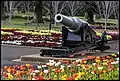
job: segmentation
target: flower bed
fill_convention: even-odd
[[[6,28],[2,28],[1,31],[1,36],[2,44],[9,44],[18,45],[29,46],[44,47],[50,47],[57,46],[62,44],[62,33],[54,30],[42,30],[38,31],[34,30],[25,30],[10,28],[12,29]],[[108,32],[107,35],[107,40],[115,40],[119,38],[119,33],[117,32],[118,33],[114,32]],[[96,37],[98,40],[99,40],[101,36],[102,33],[98,32],[95,33],[97,34]]]
[[[49,63],[47,63],[44,65],[40,65],[34,66],[30,64],[21,65],[9,66],[4,66],[4,67],[1,71],[1,79],[4,80],[118,80],[119,78],[119,54],[113,54],[111,55],[104,56],[102,57],[88,56],[87,59],[83,59],[81,60],[79,59],[74,61],[64,60],[55,61],[53,60],[49,60]]]
[[[107,26],[106,29],[111,30],[119,30],[119,27],[115,26]],[[94,27],[94,25],[90,27],[93,27],[91,28],[98,29],[105,29],[105,26],[101,26],[100,24],[100,26],[96,26],[96,24]]]
[[[58,45],[62,44],[61,43],[61,33],[53,30],[50,31],[48,30],[34,31],[34,32],[23,30],[24,31],[20,30],[18,31],[14,29],[15,30],[11,29],[13,30],[6,29],[2,29],[1,34],[2,35],[1,38],[3,44],[10,44],[17,45],[30,46],[45,47],[52,47]]]

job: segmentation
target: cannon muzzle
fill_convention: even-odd
[[[64,25],[68,27],[69,30],[73,32],[77,32],[81,30],[80,29],[81,27],[85,27],[86,25],[90,25],[88,23],[76,17],[68,17],[61,14],[56,14],[55,17],[55,21]]]

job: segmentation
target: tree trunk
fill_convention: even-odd
[[[106,32],[107,21],[106,14],[105,17],[105,30]]]
[[[91,24],[93,24],[94,23],[93,16],[94,15],[92,11],[89,9],[87,12],[88,17],[87,18],[87,22]]]
[[[43,22],[42,13],[42,1],[36,1],[35,5],[35,9],[36,21],[38,23],[45,23]]]
[[[12,14],[12,2],[10,1],[8,1],[8,10],[9,10],[8,14],[9,18],[9,22],[11,22]]]

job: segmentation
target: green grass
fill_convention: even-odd
[[[12,23],[6,24],[5,23],[3,27],[1,24],[1,27],[8,28],[16,28],[29,29],[37,29],[35,28],[44,29],[49,29],[49,24],[51,23],[48,22],[43,23],[45,24],[41,23],[39,24],[39,28],[36,23],[34,24],[30,24],[26,26],[25,25],[24,23],[27,22],[31,22],[24,19],[12,19],[11,22]],[[63,24],[58,23],[57,23],[55,28],[54,26],[54,29],[52,24],[52,29],[56,30],[60,30],[62,25]],[[109,24],[110,23],[114,23],[117,24],[117,20],[113,19],[108,19]],[[104,19],[100,18],[102,19],[96,19],[95,23],[96,22],[104,22]],[[23,13],[17,14],[17,12],[15,12],[15,15],[21,15],[19,16],[26,15],[27,15],[27,13]],[[87,20],[83,18],[85,17],[77,16],[75,17],[80,17],[78,18],[82,19],[86,21]],[[29,13],[30,15],[34,15],[34,13]],[[49,18],[49,16],[46,17]],[[43,18],[45,17],[44,15]]]
[[[16,28],[29,29],[49,29],[49,24],[51,23],[48,22],[43,23],[45,24],[41,23],[39,25],[38,27],[36,23],[33,23],[27,25],[27,26],[23,23],[28,22],[26,20],[22,19],[12,19],[11,22],[12,23],[4,24],[4,27],[3,25],[0,27],[5,28]],[[58,23],[56,26],[55,28],[54,26],[54,29],[52,24],[52,29],[56,30],[60,30],[61,28],[60,29],[61,25],[61,24]]]

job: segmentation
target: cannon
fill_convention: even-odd
[[[56,14],[55,16],[55,20],[58,24],[59,23],[63,24],[62,29],[62,44],[61,46],[53,47],[48,49],[44,49],[46,48],[40,50],[40,55],[43,56],[47,55],[54,56],[67,57],[71,55],[71,54],[75,54],[77,52],[90,49],[91,47],[94,51],[94,49],[100,50],[102,52],[107,49],[109,49],[109,47],[104,45],[104,39],[102,38],[101,40],[97,41],[96,38],[96,33],[85,20],[84,22],[83,20],[76,17],[68,17],[64,15],[60,14]],[[106,36],[104,33],[102,37]],[[101,48],[102,45],[102,50]]]

